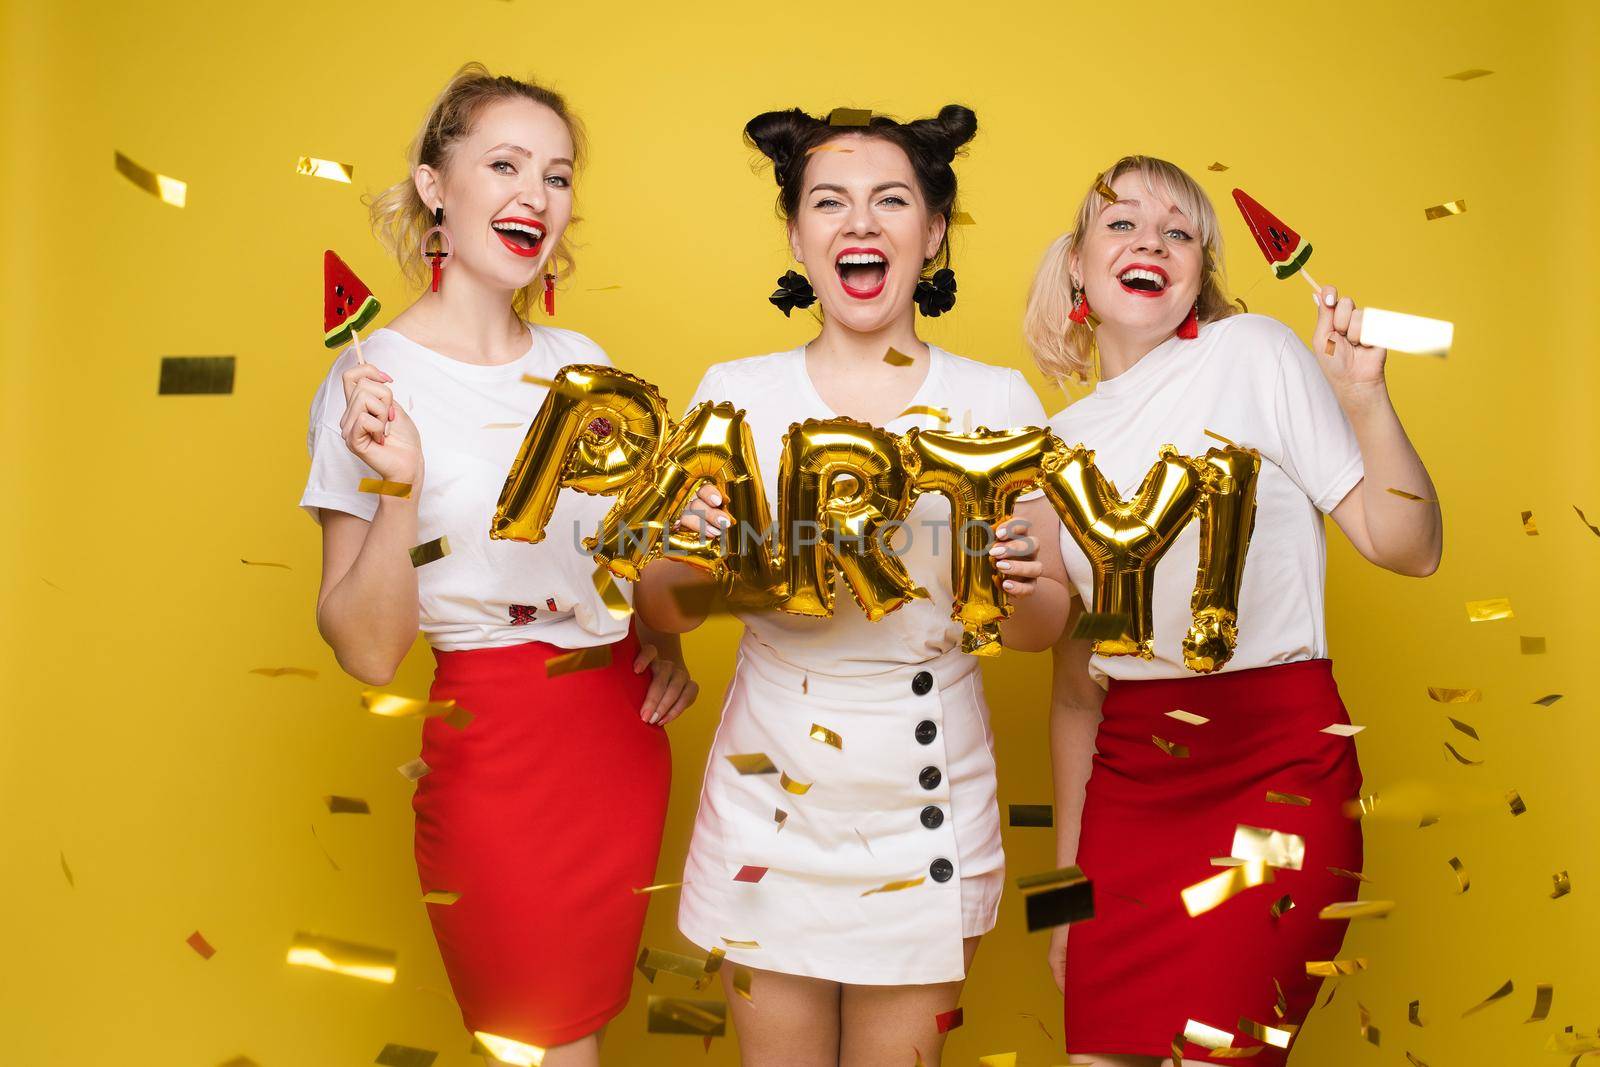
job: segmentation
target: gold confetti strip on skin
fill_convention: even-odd
[[[329,795],[322,797],[329,812],[335,814],[371,814],[368,802],[361,798],[335,795]]]
[[[432,890],[425,893],[422,898],[423,902],[429,904],[438,904],[444,906],[452,905],[460,899],[462,894],[456,891]]]
[[[1224,172],[1228,170],[1229,166],[1220,162],[1214,162],[1209,164],[1207,170],[1214,172]]]
[[[1541,706],[1548,707],[1563,698],[1563,694],[1550,694],[1543,697],[1536,699],[1533,703]]]
[[[1230,447],[1238,447],[1234,441],[1222,435],[1208,429],[1203,429],[1204,435],[1220,442]]]
[[[730,947],[740,949],[755,950],[760,948],[759,942],[752,940],[747,940],[733,939],[726,937],[722,937],[721,940]]]
[[[1241,1015],[1236,1028],[1247,1036],[1277,1048],[1287,1049],[1294,1032],[1290,1030],[1268,1026]]]
[[[1508,597],[1468,601],[1465,605],[1469,622],[1483,622],[1514,618],[1514,611]]]
[[[1483,1001],[1463,1012],[1462,1019],[1467,1017],[1510,995],[1514,989],[1513,981],[1508,979],[1505,983]]]
[[[137,186],[166,203],[179,208],[185,207],[187,186],[185,182],[148,169],[138,164],[120,152],[114,152],[114,162],[117,170]]]
[[[297,932],[287,955],[287,962],[292,965],[303,966],[381,983],[393,984],[396,972],[396,953],[391,950]]]
[[[1185,907],[1190,917],[1196,917],[1213,909],[1247,889],[1273,882],[1275,877],[1271,868],[1259,861],[1251,861],[1200,881],[1182,890],[1181,895]]]
[[[1552,875],[1553,889],[1549,895],[1551,899],[1557,899],[1569,894],[1571,890],[1569,871],[1563,870]],[[68,876],[70,881],[70,871]]]
[[[1424,1027],[1428,1024],[1420,1017],[1420,1000],[1414,1000],[1409,1003],[1408,1010],[1408,1019],[1411,1024],[1418,1027]]]
[[[1365,729],[1365,725],[1341,724],[1335,724],[1324,728],[1318,732],[1335,736],[1346,737],[1353,737]]]
[[[1175,709],[1163,713],[1167,716],[1190,725],[1203,725],[1212,721],[1207,717],[1179,709]]]
[[[866,891],[861,894],[862,897],[875,894],[895,892],[919,886],[925,883],[925,877],[920,876],[912,879],[888,882],[881,886]]]
[[[435,1051],[393,1043],[387,1043],[378,1055],[374,1062],[379,1067],[432,1067],[439,1054]]]
[[[555,656],[545,661],[546,678],[554,678],[569,674],[592,670],[604,669],[610,666],[612,661],[612,649],[610,645],[599,645]]]
[[[1327,866],[1326,870],[1337,877],[1341,877],[1360,882],[1370,883],[1372,880],[1363,873],[1332,866]]]
[[[665,997],[652,995],[648,998],[647,1017],[647,1031],[651,1033],[717,1037],[724,1036],[726,1023],[726,1004],[718,1001]]]
[[[1480,689],[1474,688],[1457,689],[1438,687],[1428,687],[1428,693],[1431,699],[1437,702],[1449,704],[1462,703],[1477,703],[1481,701],[1482,694]]]
[[[1473,760],[1466,757],[1449,742],[1444,742],[1444,747],[1451,756],[1461,764],[1467,766],[1478,766],[1483,764],[1484,760]]]
[[[1360,1036],[1375,1046],[1379,1046],[1381,1041],[1381,1032],[1378,1027],[1370,1025],[1370,1012],[1358,1001],[1358,1022]]]
[[[1351,920],[1386,917],[1396,906],[1394,901],[1374,900],[1357,900],[1331,903],[1323,907],[1318,914],[1318,919],[1329,920]]]
[[[393,482],[375,478],[362,478],[359,484],[358,491],[364,493],[369,493],[400,498],[409,498],[413,488],[412,483]]]
[[[1391,494],[1404,499],[1416,502],[1421,502],[1438,503],[1437,499],[1425,497],[1403,490],[1396,488],[1390,487],[1385,490]]]
[[[483,1031],[473,1031],[474,1045],[472,1052],[477,1053],[486,1052],[499,1063],[516,1067],[542,1067],[546,1049]]]
[[[1425,215],[1427,220],[1437,220],[1464,213],[1466,209],[1466,201],[1461,199],[1425,208]]]
[[[1536,987],[1536,994],[1535,1003],[1530,1017],[1524,1020],[1525,1024],[1541,1022],[1547,1018],[1553,1002],[1553,985],[1548,983],[1539,983]]]
[[[1510,813],[1514,817],[1526,813],[1527,809],[1526,805],[1517,790],[1513,789],[1507,792],[1506,799]]]
[[[374,690],[363,690],[361,697],[362,705],[368,711],[379,716],[392,718],[429,717],[442,717],[449,725],[462,730],[473,718],[470,712],[456,705],[454,700],[439,702],[424,701]]]
[[[1525,510],[1521,512],[1521,522],[1526,534],[1530,536],[1537,536],[1539,533],[1531,510]]]
[[[1524,655],[1544,654],[1546,650],[1546,639],[1541,636],[1520,636],[1520,652]]]
[[[281,568],[288,570],[293,569],[288,565],[283,563],[267,561],[254,561],[241,558],[241,563],[248,566],[257,566]]]
[[[1308,806],[1312,803],[1311,798],[1296,794],[1272,790],[1268,790],[1265,798],[1268,803],[1273,803],[1297,806]]]
[[[746,1001],[753,1003],[752,987],[753,983],[753,971],[745,968],[735,967],[733,985],[737,994]]]
[[[834,731],[819,724],[813,723],[808,734],[811,739],[833,747],[842,751],[842,737]]]
[[[296,676],[314,680],[319,676],[319,672],[313,669],[287,666],[283,667],[264,667],[251,669],[249,673],[270,677]]]
[[[204,959],[209,960],[217,951],[197,929],[186,939],[186,943],[199,955]]]
[[[1363,956],[1349,959],[1338,959],[1326,961],[1307,961],[1305,968],[1307,976],[1316,977],[1330,977],[1342,975],[1350,975],[1367,970],[1369,960]]]
[[[1274,919],[1278,918],[1295,907],[1291,894],[1285,894],[1272,904],[1269,909],[1269,915]]]
[[[1109,204],[1115,204],[1118,200],[1118,196],[1114,189],[1105,181],[1103,175],[1097,175],[1094,186],[1094,191],[1104,199]]]
[[[298,175],[314,177],[347,184],[351,184],[353,177],[353,164],[343,163],[306,156],[302,156],[297,158],[296,171]]]
[[[443,536],[415,546],[409,550],[410,559],[414,569],[443,558],[451,554],[447,536]]]
[[[1236,828],[1231,849],[1231,856],[1246,862],[1255,860],[1277,869],[1302,870],[1306,843],[1301,835],[1240,824]]]
[[[899,418],[911,415],[925,415],[948,424],[951,420],[947,409],[926,405],[913,405],[908,407],[895,418]]]
[[[1600,526],[1590,522],[1586,517],[1584,512],[1574,504],[1574,510],[1580,519],[1587,528],[1598,537],[1600,537]]]
[[[1188,758],[1190,754],[1189,746],[1169,741],[1153,734],[1151,741],[1159,748],[1168,755],[1175,758]]]
[[[1474,727],[1460,720],[1447,716],[1447,719],[1456,730],[1475,740],[1481,740]]]
[[[786,772],[780,772],[780,784],[784,790],[795,795],[805,795],[812,787],[812,783],[799,782],[789,777]]]
[[[1073,640],[1088,640],[1103,641],[1118,640],[1126,634],[1131,624],[1131,615],[1124,613],[1116,613],[1085,611],[1079,615],[1071,635]]]
[[[828,115],[828,125],[836,127],[864,127],[869,125],[873,114],[870,109],[835,108]]]
[[[1459,857],[1451,857],[1447,862],[1454,872],[1458,882],[1458,895],[1469,891],[1471,883],[1470,877]]]
[[[1444,76],[1446,80],[1468,81],[1495,73],[1490,70],[1474,68],[1458,72],[1450,75]]]
[[[419,757],[397,767],[398,772],[409,781],[416,781],[430,772],[431,768]]]
[[[602,564],[592,573],[592,583],[612,618],[619,620],[628,619],[632,614],[632,607],[616,584],[608,567]]]
[[[911,366],[915,362],[913,358],[891,347],[886,351],[883,361],[891,365],[900,367]]]
[[[742,775],[779,773],[777,769],[765,752],[759,753],[733,754],[725,757],[735,768]]]

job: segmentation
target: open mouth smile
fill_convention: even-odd
[[[543,224],[533,219],[518,217],[507,217],[494,220],[491,226],[499,240],[509,250],[522,258],[534,258],[538,256],[545,236],[545,229]]]
[[[1150,264],[1137,263],[1124,268],[1116,277],[1124,291],[1136,295],[1148,297],[1159,297],[1164,293],[1170,282],[1167,272],[1158,266]]]
[[[869,300],[878,296],[885,288],[889,267],[886,255],[876,248],[853,247],[842,250],[836,258],[835,266],[844,292],[850,297],[861,300]]]

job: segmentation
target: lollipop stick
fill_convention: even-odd
[[[360,345],[359,332],[352,330],[351,335],[352,344],[358,364],[364,364],[365,362]]]
[[[1303,268],[1297,273],[1306,280],[1313,290],[1315,294],[1314,301],[1320,300],[1321,288],[1319,285],[1306,270]]]

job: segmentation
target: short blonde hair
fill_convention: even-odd
[[[492,74],[482,63],[468,62],[457,71],[436,98],[407,152],[408,176],[369,200],[370,224],[381,242],[396,256],[403,275],[418,289],[425,285],[432,271],[421,255],[421,241],[433,224],[433,215],[416,190],[412,175],[424,163],[444,174],[454,147],[471,133],[484,106],[502,100],[524,98],[549,108],[565,123],[574,144],[574,170],[581,168],[587,155],[587,137],[581,122],[569,109],[563,96],[535,82]],[[575,268],[568,227],[547,263],[546,269],[565,279]],[[537,278],[514,294],[512,305],[517,314],[525,319],[542,294],[543,281]],[[574,214],[572,224],[580,221]]]
[[[1239,313],[1226,296],[1222,236],[1216,211],[1205,191],[1191,176],[1175,164],[1150,156],[1130,155],[1119,160],[1108,170],[1095,176],[1080,203],[1073,229],[1054,240],[1046,252],[1034,278],[1024,317],[1023,333],[1040,369],[1054,381],[1087,382],[1093,372],[1094,339],[1092,326],[1069,321],[1073,289],[1069,261],[1079,250],[1084,236],[1107,203],[1095,188],[1101,181],[1109,185],[1125,173],[1139,173],[1151,194],[1162,192],[1199,228],[1205,262],[1198,302],[1198,319],[1207,323]]]

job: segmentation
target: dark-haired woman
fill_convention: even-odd
[[[951,620],[949,502],[932,493],[919,499],[896,546],[913,579],[931,593],[870,624],[845,593],[831,619],[766,612],[740,613],[746,630],[708,765],[681,893],[679,929],[698,946],[725,950],[730,963],[756,971],[751,1002],[731,988],[735,966],[723,966],[745,1064],[814,1067],[938,1064],[943,1040],[935,1016],[955,1007],[979,938],[994,925],[1004,875],[992,742],[976,659],[959,651],[961,628]],[[903,124],[878,115],[866,127],[836,127],[798,111],[766,113],[747,124],[746,138],[773,162],[792,254],[810,276],[809,287],[793,276],[774,299],[784,310],[820,303],[822,331],[801,348],[713,365],[690,402],[727,401],[748,414],[768,495],[775,500],[781,440],[792,422],[845,416],[894,431],[1042,425],[1043,408],[1019,372],[956,356],[917,338],[916,316],[949,311],[955,291],[947,270],[947,231],[957,192],[952,160],[977,129],[972,111],[950,105],[938,117]],[[1018,610],[1003,628],[1003,644],[1024,650],[1048,647],[1069,599],[1063,583],[1039,575],[1060,554],[1049,505],[1036,495],[999,529],[993,551]],[[647,567],[635,598],[640,614],[655,627],[682,632],[701,621],[683,610],[680,589],[706,580],[693,568],[663,560]],[[713,537],[734,522],[709,484],[679,522],[680,528]],[[726,757],[763,752],[778,773],[745,773]]]
[[[546,392],[526,378],[549,379],[565,364],[610,362],[596,343],[575,332],[525,322],[525,312],[570,260],[564,234],[573,214],[573,180],[582,158],[582,129],[555,92],[468,64],[441,91],[411,148],[411,174],[373,201],[372,221],[419,284],[429,273],[419,252],[429,226],[443,224],[451,250],[437,284],[363,343],[365,363],[350,349],[338,356],[312,403],[311,470],[301,503],[322,527],[323,567],[317,606],[318,628],[347,672],[372,685],[386,685],[422,628],[437,658],[432,700],[453,700],[474,715],[464,729],[432,717],[422,727],[423,776],[417,779],[415,853],[421,890],[459,894],[459,901],[426,905],[446,971],[467,1029],[546,1049],[545,1067],[597,1067],[599,1030],[625,1006],[648,898],[631,891],[654,880],[672,764],[663,726],[693,701],[696,692],[679,659],[678,642],[614,618],[594,592],[591,562],[569,545],[568,523],[590,529],[605,511],[603,500],[575,495],[561,500],[550,528],[565,531],[538,546],[488,539],[489,522],[522,435],[503,425],[526,426]],[[600,668],[547,676],[547,663],[571,649],[608,650]],[[404,497],[359,492],[363,478],[409,484]],[[418,566],[412,547],[445,536],[445,556]]]

